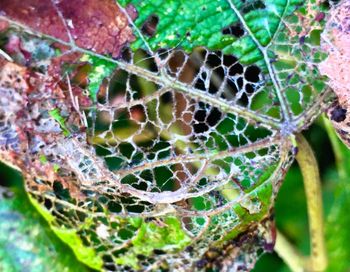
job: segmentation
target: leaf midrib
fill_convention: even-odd
[[[269,43],[265,46],[262,45],[247,24],[244,18],[240,12],[237,8],[233,3],[232,0],[227,0],[231,8],[243,26],[243,28],[247,31],[249,36],[253,41],[256,45],[259,50],[262,54],[271,79],[274,86],[275,92],[279,100],[280,105],[282,110],[283,118],[283,122],[290,122],[292,119],[290,107],[285,96],[284,95],[281,90],[279,81],[269,59],[267,48],[272,44],[274,36],[279,30],[282,20],[289,5],[289,0],[287,0],[282,16],[279,22],[279,25]]]

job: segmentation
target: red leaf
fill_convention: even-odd
[[[0,0],[0,15],[21,23],[39,32],[49,35],[66,42],[70,42],[70,36],[77,46],[102,54],[110,54],[115,58],[119,56],[121,49],[129,42],[134,41],[132,30],[129,26],[127,17],[125,15],[116,4],[114,0],[59,0],[55,1],[51,0]],[[130,15],[135,18],[135,13]]]

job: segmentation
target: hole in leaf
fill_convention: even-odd
[[[69,192],[69,190],[64,188],[63,186],[60,182],[56,181],[55,181],[53,185],[53,189],[55,194],[57,198],[64,200],[70,200],[71,198]]]
[[[213,52],[208,54],[206,63],[212,67],[217,67],[221,65],[221,53],[219,52]]]
[[[121,59],[122,59],[127,62],[130,63],[132,60],[133,56],[132,52],[130,48],[126,48],[126,46],[121,53]]]
[[[238,59],[232,55],[224,55],[223,58],[223,64],[227,67],[233,66],[232,65],[237,63]]]
[[[203,122],[205,119],[206,115],[206,111],[204,110],[198,110],[195,114],[194,116],[196,121],[197,120],[199,122]]]
[[[127,81],[128,73],[122,70],[117,70],[110,83],[110,85],[108,89],[109,90],[109,94],[108,99],[109,103],[120,102],[124,101],[126,94],[126,85]],[[102,93],[98,95],[101,100],[105,94]]]
[[[206,90],[205,86],[205,82],[200,78],[198,78],[195,84],[195,88],[201,90],[205,91]]]
[[[207,118],[207,121],[208,125],[213,127],[214,126],[219,122],[222,116],[222,114],[218,109],[214,107],[209,114]]]
[[[229,74],[230,76],[234,76],[238,74],[242,74],[243,72],[243,66],[240,64],[238,63],[234,65],[229,68]]]
[[[203,133],[209,130],[209,127],[204,123],[198,123],[200,124],[195,124],[193,125],[195,133]]]
[[[130,116],[131,120],[133,120],[137,122],[145,122],[147,120],[145,110],[143,106],[139,104],[140,105],[136,105],[130,108]]]
[[[183,70],[184,66],[184,62],[187,61],[186,55],[181,51],[175,51],[171,56],[168,62],[168,70],[171,75],[174,76],[182,70]]]
[[[232,80],[228,79],[227,82],[227,86],[230,90],[231,94],[234,95],[238,92],[238,89],[236,84],[234,80]],[[226,93],[225,98],[227,95]]]
[[[240,23],[229,26],[223,29],[222,32],[225,35],[231,35],[237,38],[238,38],[242,37],[245,33],[244,29],[241,23]]]
[[[225,74],[225,69],[221,66],[215,69],[214,69],[212,74],[209,89],[209,93],[213,93],[211,94],[217,93],[219,89],[222,82],[223,82],[226,75]],[[218,81],[219,79],[219,83]]]
[[[155,36],[154,35],[156,31],[157,26],[159,22],[159,17],[153,14],[149,17],[148,18],[145,22],[141,28],[141,32],[145,35],[149,37]]]
[[[255,82],[255,83],[259,81],[259,79],[260,69],[256,66],[249,66],[246,70],[244,74],[245,79],[251,82]]]
[[[263,9],[266,8],[266,7],[263,1],[259,0],[257,1],[248,1],[250,2],[246,4],[242,9],[242,13],[245,14],[251,11],[259,9]]]
[[[52,202],[48,199],[45,198],[44,203],[45,208],[48,210],[50,210],[53,206]]]
[[[331,119],[336,122],[341,122],[345,120],[346,118],[346,116],[347,110],[338,105],[339,106],[337,106],[332,110],[331,115]]]
[[[166,252],[162,250],[159,249],[155,249],[153,250],[154,254],[158,255],[162,255],[166,254]]]
[[[244,81],[242,77],[241,77],[237,79],[237,83],[239,90],[241,90],[243,86]]]
[[[161,102],[165,104],[170,103],[174,102],[173,101],[173,95],[171,91],[169,91],[161,95],[160,100]]]
[[[162,60],[166,59],[169,55],[170,51],[166,49],[162,48],[158,50],[157,53],[158,57]]]
[[[245,93],[244,92],[239,100],[240,104],[243,106],[247,106],[249,102],[249,99],[247,94]]]
[[[254,86],[251,84],[246,84],[245,87],[245,89],[248,94],[252,94],[255,90]]]

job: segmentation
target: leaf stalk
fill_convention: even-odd
[[[305,191],[307,202],[311,248],[311,254],[310,259],[305,268],[308,271],[324,271],[327,266],[327,256],[324,235],[324,228],[323,209],[320,176],[316,158],[311,147],[305,138],[301,134],[297,134],[296,138],[298,146],[298,152],[296,156],[296,159],[299,165],[303,178]]]

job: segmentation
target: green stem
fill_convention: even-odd
[[[345,158],[344,158],[341,145],[342,145],[341,141],[340,141],[338,136],[337,136],[331,123],[328,118],[326,118],[324,114],[322,117],[325,129],[326,129],[329,138],[334,152],[335,157],[336,165],[340,179],[346,179],[346,170],[344,166],[345,162]]]
[[[300,272],[304,271],[305,262],[304,257],[299,254],[295,248],[287,239],[282,233],[277,230],[277,233],[275,247],[275,251],[279,256],[288,266],[291,270],[293,272]]]
[[[323,210],[320,177],[317,162],[312,149],[306,139],[299,133],[296,137],[298,145],[298,152],[296,156],[296,159],[299,165],[303,177],[306,196],[309,222],[309,226],[311,245],[311,251],[310,262],[307,268],[310,271],[325,271],[327,264],[327,259],[324,236]]]

